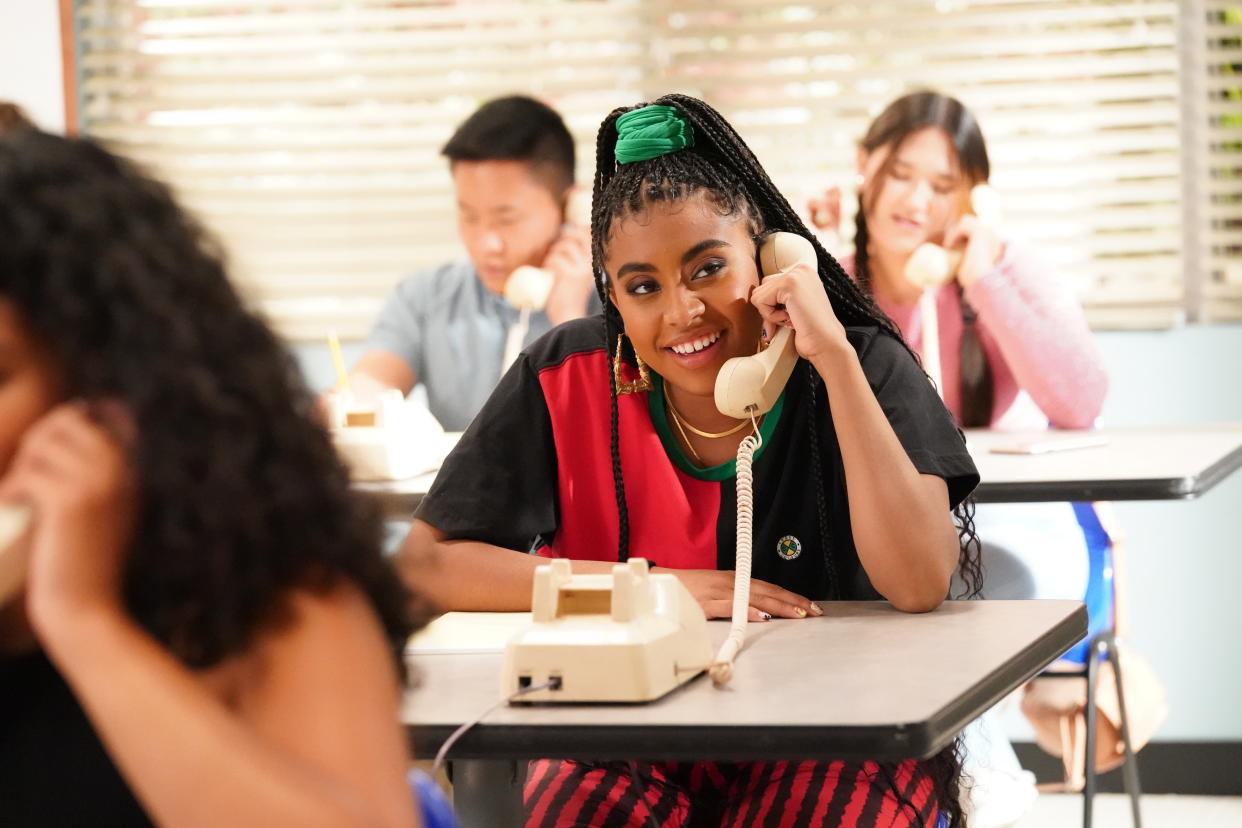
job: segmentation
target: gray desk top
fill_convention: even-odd
[[[670,760],[731,760],[860,758],[893,759],[932,755],[950,742],[962,727],[1051,662],[1085,634],[1088,620],[1082,603],[1070,601],[995,601],[950,601],[934,612],[919,615],[900,613],[884,602],[826,602],[824,617],[753,624],[730,686],[717,690],[703,675],[653,703],[638,705],[506,705],[492,712],[456,744],[450,756],[461,758],[572,758]],[[402,713],[417,755],[431,756],[454,729],[499,701],[500,653],[444,655],[432,654],[410,658],[420,683],[407,693]],[[727,621],[709,625],[718,642],[727,635]]]
[[[1090,432],[1027,432],[1005,433],[976,429],[966,431],[969,446],[983,479],[975,494],[977,502],[1012,502],[1190,499],[1200,496],[1242,466],[1242,423],[1101,429]],[[436,475],[432,472],[405,480],[355,484],[356,488],[377,498],[385,515],[393,519],[409,519]],[[1108,441],[1104,446],[1036,455],[1012,455],[991,453],[992,445],[1069,438],[1083,434],[1102,436]]]
[[[1108,428],[1089,432],[1048,432],[1002,433],[983,430],[967,430],[968,445],[983,480],[974,494],[978,502],[1008,502],[1191,499],[1201,495],[1242,466],[1242,423],[1155,427]],[[1035,455],[996,454],[990,451],[993,446],[1027,441],[1067,439],[1086,434],[1097,435],[1108,440],[1104,446]]]

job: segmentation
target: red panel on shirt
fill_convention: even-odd
[[[550,551],[553,556],[577,559],[616,560],[618,520],[610,443],[610,356],[603,350],[575,353],[559,364],[541,371],[539,375],[551,419],[558,465],[560,524]],[[677,469],[667,456],[649,415],[647,393],[619,396],[619,444],[629,515],[631,557],[647,557],[663,567],[715,570],[721,483],[696,479]]]

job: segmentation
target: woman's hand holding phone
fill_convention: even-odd
[[[123,613],[122,574],[126,553],[132,539],[138,511],[137,481],[126,447],[132,443],[132,422],[120,406],[97,405],[91,413],[81,403],[66,403],[54,408],[26,432],[5,477],[0,482],[0,500],[28,503],[34,511],[27,590],[27,611],[33,628],[46,645],[62,622],[90,615],[82,610],[100,609]]]
[[[678,577],[703,609],[708,618],[729,618],[732,613],[735,573],[728,570],[688,570],[659,568]],[[822,615],[822,610],[813,601],[768,582],[752,579],[750,589],[750,602],[749,621],[756,622],[774,617],[787,618],[804,618],[810,615]]]
[[[946,231],[944,241],[944,248],[951,250],[958,248],[963,249],[962,258],[956,272],[956,278],[963,288],[969,287],[992,270],[1001,257],[1003,250],[1003,241],[995,228],[975,215],[964,214],[951,224]]]
[[[541,266],[553,274],[554,280],[544,310],[554,325],[586,315],[589,298],[595,288],[591,265],[590,238],[588,233],[578,227],[566,225],[557,239],[553,242]]]
[[[844,328],[838,319],[816,269],[812,265],[799,263],[780,273],[763,276],[761,282],[752,292],[750,300],[763,317],[764,329],[769,341],[779,326],[791,326],[794,331],[794,343],[800,357],[812,361],[817,357],[849,347]]]

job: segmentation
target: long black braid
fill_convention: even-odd
[[[975,502],[973,496],[965,499],[955,507],[953,514],[961,550],[958,563],[958,574],[964,589],[954,598],[981,598],[984,575],[981,557],[981,543],[977,535],[974,522]],[[871,292],[871,282],[868,247],[869,238],[862,195],[860,193],[858,209],[855,220],[855,279],[862,289]],[[974,362],[981,360],[986,367],[986,360],[982,355],[982,347],[976,338],[967,337],[964,329],[963,340],[963,355],[971,359],[972,349],[978,349],[980,355],[972,358]],[[987,425],[986,421],[980,422],[977,415],[972,414],[964,421],[967,427]],[[991,385],[990,375],[979,383],[986,382],[986,393],[990,399]],[[964,387],[963,392],[969,398],[977,399],[982,393],[968,393]],[[963,385],[967,384],[963,372]]]
[[[607,274],[604,266],[605,250],[617,220],[642,212],[655,202],[680,200],[701,191],[722,215],[744,216],[751,222],[753,235],[779,231],[796,233],[810,240],[816,252],[820,279],[838,317],[844,325],[876,325],[899,342],[918,360],[896,327],[815,238],[763,170],[761,164],[732,127],[713,109],[698,99],[675,94],[662,97],[653,103],[675,107],[695,131],[694,151],[682,151],[624,165],[615,162],[616,119],[633,108],[618,108],[608,115],[598,132],[592,206],[592,259],[597,288],[603,306],[606,341],[611,350],[624,332],[623,320],[609,300]],[[922,764],[933,781],[936,801],[954,828],[966,825],[958,797],[961,762],[953,745]],[[832,598],[843,594],[834,566],[816,416],[808,416],[808,438],[816,473],[817,512]],[[611,456],[619,517],[618,560],[628,559],[629,519],[619,449],[617,389],[610,370]],[[956,512],[962,541],[960,570],[970,579],[978,570],[978,546],[965,542],[975,536],[969,514]],[[910,800],[894,783],[894,765],[884,762],[879,771],[903,807],[918,811]],[[807,404],[815,409],[820,381],[814,371],[808,371]],[[622,360],[631,366],[635,362],[632,346],[622,337]]]

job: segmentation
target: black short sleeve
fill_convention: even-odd
[[[557,468],[551,421],[538,376],[526,353],[518,357],[444,463],[431,488],[418,507],[415,516],[447,534],[450,539],[466,538],[525,552],[538,534],[550,538],[557,526]]]
[[[936,475],[946,480],[951,508],[955,507],[969,495],[979,483],[979,474],[951,415],[911,353],[894,337],[876,329],[850,329],[846,330],[858,354],[866,378],[895,433],[919,473]]]

